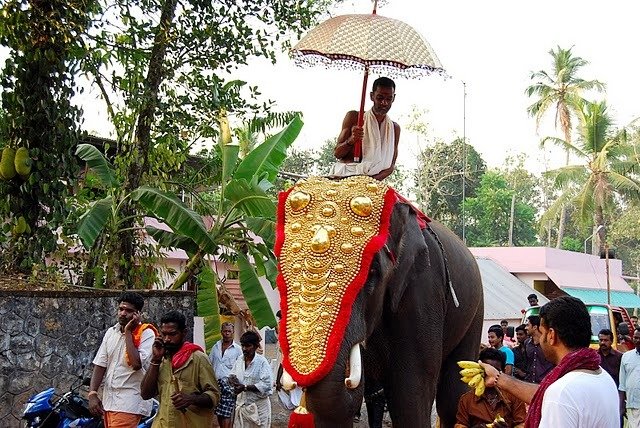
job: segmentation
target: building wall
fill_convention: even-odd
[[[80,377],[91,376],[91,362],[100,344],[105,330],[116,323],[116,299],[121,291],[77,291],[0,291],[0,384],[0,427],[19,427],[19,417],[25,403],[33,394],[54,386],[60,394],[66,392],[72,383]],[[144,319],[157,325],[162,314],[174,309],[183,312],[187,319],[189,331],[192,331],[195,306],[195,296],[192,292],[174,291],[140,291],[145,296]]]

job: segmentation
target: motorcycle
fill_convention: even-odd
[[[55,388],[49,388],[32,396],[25,405],[22,415],[26,428],[73,428],[77,427],[90,428],[104,428],[102,417],[94,417],[89,410],[88,400],[81,396],[78,391],[82,385],[88,385],[88,378],[84,380],[81,378],[72,384],[69,391],[56,399]],[[157,400],[153,399],[153,405],[151,415],[142,419],[137,428],[150,428],[157,413],[159,404]]]

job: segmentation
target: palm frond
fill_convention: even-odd
[[[560,138],[548,136],[542,139],[540,143],[541,148],[548,144],[552,144],[561,148],[564,150],[569,152],[582,158],[586,158],[587,154],[585,153],[577,146]]]

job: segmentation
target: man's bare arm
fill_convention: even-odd
[[[533,397],[540,385],[521,381],[504,373],[500,373],[491,365],[479,362],[485,371],[485,383],[487,387],[497,387],[501,390],[507,391],[521,400],[528,404],[530,404]]]
[[[353,148],[354,140],[352,137],[352,128],[357,125],[358,112],[354,111],[349,111],[343,120],[341,132],[339,134],[336,146],[334,150],[334,154],[337,159],[353,159]]]
[[[392,174],[395,168],[395,165],[398,153],[398,147],[400,135],[400,126],[394,122],[394,136],[395,134],[394,143],[394,155],[390,167],[385,169],[374,175],[371,177],[378,180],[382,180]]]

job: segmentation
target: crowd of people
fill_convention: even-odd
[[[507,336],[509,322],[504,320],[498,325],[491,326],[488,331],[488,346],[480,352],[480,362],[485,371],[485,391],[477,397],[473,390],[463,395],[458,404],[456,428],[471,427],[485,427],[489,424],[496,428],[517,427],[623,427],[625,415],[629,427],[640,427],[640,330],[636,323],[633,338],[634,348],[624,353],[613,348],[614,333],[606,328],[599,331],[599,349],[591,349],[591,322],[586,306],[578,299],[566,296],[552,300],[540,308],[539,315],[528,316],[527,323],[516,327],[512,338]],[[537,296],[530,295],[530,304],[537,306]]]
[[[160,403],[153,424],[153,428],[211,428],[216,414],[219,427],[254,427],[267,428],[271,426],[271,407],[269,399],[274,383],[271,367],[265,357],[256,352],[260,346],[261,337],[255,331],[246,331],[240,338],[240,344],[234,343],[234,325],[224,322],[221,329],[222,339],[214,345],[209,356],[200,346],[187,341],[187,325],[185,316],[177,311],[169,311],[161,317],[159,328],[140,321],[145,299],[137,292],[124,292],[117,300],[117,323],[108,329],[93,361],[94,367],[88,395],[89,407],[94,415],[102,417],[106,428],[136,428],[143,417],[150,416],[152,409],[152,398],[157,397]]]
[[[107,330],[93,362],[94,366],[88,396],[90,411],[102,417],[107,428],[136,427],[142,418],[152,411],[151,398],[158,397],[159,405],[153,428],[195,427],[212,427],[216,416],[219,427],[271,427],[271,405],[269,396],[274,392],[274,380],[270,363],[259,352],[261,338],[254,330],[243,333],[239,344],[234,341],[234,324],[222,323],[221,338],[207,355],[201,347],[187,341],[186,317],[178,311],[169,311],[161,317],[159,328],[140,321],[144,300],[138,292],[124,292],[117,300],[117,323]],[[629,427],[640,427],[640,328],[635,324],[632,340],[635,348],[623,353],[614,349],[614,333],[606,328],[599,332],[599,350],[590,349],[591,335],[590,315],[580,299],[564,296],[553,300],[541,307],[538,315],[529,316],[526,324],[518,325],[512,333],[506,320],[489,328],[487,332],[488,345],[481,350],[479,359],[485,373],[485,389],[478,397],[473,389],[462,395],[458,404],[456,428],[497,427],[622,427],[626,416]],[[382,418],[377,416],[374,423],[380,425]],[[381,406],[368,407],[384,409],[383,399]]]

